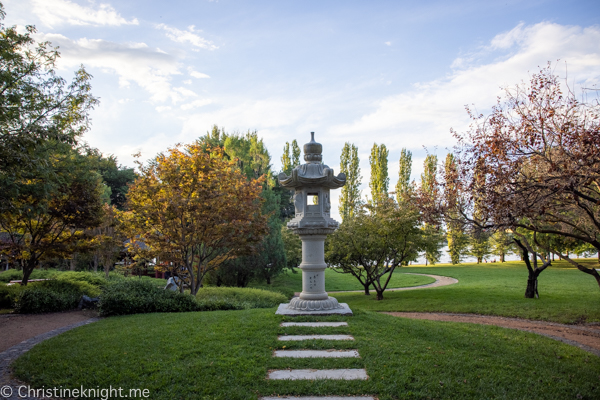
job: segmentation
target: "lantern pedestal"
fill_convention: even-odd
[[[300,234],[300,238],[302,242],[302,262],[299,267],[302,271],[302,291],[299,296],[291,299],[290,303],[280,304],[276,314],[292,316],[311,315],[353,315],[352,311],[346,303],[340,304],[334,297],[330,297],[325,290],[325,273],[326,265],[324,259],[324,243],[326,236],[325,234]]]

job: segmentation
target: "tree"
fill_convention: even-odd
[[[452,264],[459,264],[462,256],[468,245],[468,237],[464,230],[463,224],[457,212],[459,184],[457,181],[458,174],[457,163],[456,159],[452,153],[448,153],[445,162],[443,192],[444,201],[448,206],[448,212],[445,221],[447,234],[446,234],[450,258]]]
[[[267,217],[261,214],[260,209],[263,178],[248,180],[238,167],[236,161],[227,160],[222,149],[218,148],[206,150],[200,143],[169,149],[168,154],[159,154],[153,162],[146,165],[139,163],[140,176],[130,188],[128,205],[131,212],[123,214],[123,222],[130,241],[129,246],[131,250],[140,255],[147,253],[160,257],[163,263],[171,263],[174,270],[179,271],[188,282],[193,296],[197,293],[206,274],[238,256],[252,253],[256,245],[260,243],[267,232]]]
[[[371,173],[369,186],[371,190],[372,201],[374,204],[387,199],[388,195],[389,182],[388,171],[388,150],[384,144],[380,145],[375,144],[374,142],[369,159],[371,168]]]
[[[440,247],[442,246],[443,237],[440,224],[436,223],[424,222],[423,229],[427,238],[427,245],[425,248],[425,253],[426,263],[433,265],[440,261],[441,255]],[[437,199],[439,195],[439,191],[437,177],[437,155],[427,155],[424,161],[424,171],[421,175],[421,183],[420,190],[426,198]]]
[[[281,225],[281,235],[284,247],[286,263],[287,267],[292,271],[300,265],[302,261],[302,243],[300,237],[287,228],[286,224]]]
[[[459,140],[458,150],[462,172],[460,179],[465,186],[475,191],[485,208],[489,226],[515,230],[520,228],[539,233],[559,235],[589,244],[600,250],[600,128],[600,103],[585,104],[578,101],[570,90],[564,94],[558,79],[549,66],[532,76],[529,86],[519,85],[512,89],[506,89],[504,100],[500,99],[487,117],[469,112],[474,122],[470,131],[463,135],[455,134]],[[596,269],[587,267],[548,244],[540,243],[546,250],[566,260],[581,271],[593,276],[600,287],[600,276]],[[462,214],[471,219],[473,202],[465,199]],[[478,182],[477,173],[485,174],[484,185]]]
[[[409,201],[413,195],[414,188],[410,181],[411,174],[412,170],[412,153],[405,148],[404,147],[401,151],[399,162],[399,176],[398,181],[396,187],[396,198],[398,203]]]
[[[25,176],[32,175],[44,176],[53,173],[45,158],[46,152],[36,150],[50,140],[54,143],[65,143],[73,146],[76,141],[89,127],[88,113],[98,101],[91,95],[90,76],[82,66],[75,74],[74,80],[68,86],[64,79],[57,75],[54,68],[60,53],[47,42],[36,43],[32,36],[36,33],[35,27],[27,25],[23,34],[19,33],[16,27],[7,27],[0,23],[0,188],[0,208],[5,212],[9,212],[26,183]],[[0,2],[0,22],[5,16],[4,7]]]
[[[418,211],[413,205],[404,203],[396,204],[393,199],[387,198],[374,205],[365,205],[356,216],[343,222],[338,230],[328,238],[326,256],[326,263],[337,272],[352,274],[363,286],[367,296],[371,285],[376,292],[378,300],[382,300],[384,292],[396,267],[417,259],[419,253],[425,245],[423,233],[419,228],[420,221]]]
[[[340,203],[339,209],[342,221],[348,218],[352,218],[357,212],[361,205],[361,192],[359,188],[361,184],[360,167],[360,161],[358,157],[358,148],[353,144],[346,142],[342,150],[340,161],[340,172],[346,174],[346,184],[341,188]]]
[[[77,250],[89,246],[89,230],[101,223],[103,201],[102,200],[103,187],[99,175],[89,168],[88,159],[66,144],[49,141],[38,146],[32,155],[36,159],[44,162],[47,173],[41,176],[38,169],[24,171],[14,183],[21,189],[11,197],[10,205],[3,207],[0,213],[0,229],[9,239],[2,249],[2,253],[22,261],[23,269],[22,285],[26,285],[30,275],[41,261],[57,257],[67,257]]]
[[[283,153],[281,158],[282,168],[282,172],[286,173],[286,175],[291,175],[292,167],[292,163],[290,155],[290,147],[289,142],[285,142]]]
[[[301,151],[299,146],[295,138],[292,142],[292,169],[300,165],[300,159]]]
[[[506,255],[513,253],[514,246],[515,242],[514,242],[512,233],[508,231],[502,230],[498,230],[492,234],[490,238],[491,252],[492,254],[497,255],[502,263],[505,262]]]

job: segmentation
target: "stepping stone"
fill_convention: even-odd
[[[320,379],[341,380],[367,380],[368,376],[365,369],[330,369],[326,370],[306,369],[297,369],[295,370],[274,370],[269,372],[268,377],[269,379],[278,380],[316,380]]]
[[[348,326],[348,322],[284,322],[279,325],[283,327],[295,326],[318,327],[333,327]]]
[[[354,337],[350,335],[283,335],[278,337],[278,340],[283,341],[292,341],[313,340],[317,339],[330,340],[354,340]]]
[[[357,350],[276,350],[273,357],[305,358],[359,358],[359,354]]]
[[[349,400],[353,399],[358,400],[375,400],[374,396],[327,396],[323,397],[319,396],[305,396],[299,397],[285,396],[283,397],[262,397],[261,400]]]

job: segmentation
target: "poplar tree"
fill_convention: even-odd
[[[341,172],[346,175],[346,185],[342,187],[341,191],[339,211],[343,221],[348,217],[354,217],[361,205],[360,197],[361,195],[359,188],[361,181],[358,153],[357,147],[353,144],[346,142],[342,150],[340,165]]]
[[[384,144],[380,145],[375,144],[374,142],[369,159],[371,168],[371,173],[369,186],[370,186],[373,203],[376,204],[387,197],[389,185],[388,168],[388,156],[389,152]]]
[[[447,230],[446,236],[448,244],[448,250],[452,264],[459,264],[461,257],[467,248],[468,242],[468,238],[464,231],[463,226],[456,211],[458,199],[457,173],[458,173],[456,157],[451,153],[446,155],[445,166],[445,174],[444,201],[450,210],[445,217],[446,228]]]
[[[290,146],[289,142],[286,142],[284,146],[282,158],[281,156],[282,170],[282,171],[288,175],[292,174],[291,173],[292,167],[292,162],[290,156]]]
[[[397,202],[406,201],[410,200],[411,193],[413,188],[410,182],[410,178],[412,170],[412,152],[407,150],[406,148],[402,148],[399,163],[399,176],[398,181],[396,187],[396,194]]]
[[[300,159],[301,151],[295,138],[292,142],[292,169],[300,165]]]
[[[438,199],[437,168],[437,155],[427,155],[424,161],[424,171],[421,175],[421,191],[430,199]],[[427,244],[425,250],[426,265],[428,263],[433,265],[439,261],[441,256],[440,248],[442,243],[442,236],[440,226],[436,224],[425,223],[423,229],[427,238]]]

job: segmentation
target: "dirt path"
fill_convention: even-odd
[[[386,291],[399,291],[419,289],[432,288],[442,286],[450,285],[458,283],[458,280],[454,278],[444,276],[432,275],[428,274],[408,273],[403,273],[414,275],[427,276],[436,279],[436,281],[430,284],[408,287],[394,288],[386,289]],[[364,292],[364,290],[353,290],[351,291],[330,291],[327,293],[343,293],[360,292]]]
[[[501,326],[502,327],[527,331],[543,335],[581,348],[600,357],[600,324],[588,325],[567,325],[555,323],[493,316],[460,314],[438,313],[393,312],[383,312],[386,314],[398,317],[439,321],[459,322]]]
[[[84,321],[98,316],[95,311],[87,310],[81,311],[71,311],[59,313],[37,314],[10,314],[0,315],[0,332],[2,332],[0,343],[0,353],[11,347],[36,336],[62,327]]]

